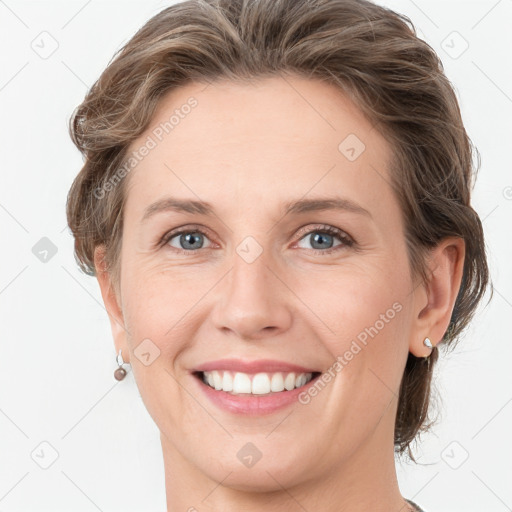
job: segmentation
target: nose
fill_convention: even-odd
[[[249,263],[235,253],[233,260],[233,267],[226,277],[221,282],[217,291],[214,309],[212,314],[215,327],[241,339],[247,340],[262,339],[266,337],[275,336],[289,329],[292,321],[290,298],[291,292],[284,283],[285,279],[275,270],[268,265],[268,261],[261,255],[254,261]]]

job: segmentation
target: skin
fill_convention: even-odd
[[[408,353],[425,357],[431,351],[422,344],[426,336],[438,344],[448,326],[463,273],[464,243],[458,238],[445,239],[430,255],[432,275],[428,284],[411,281],[404,236],[404,221],[396,198],[389,186],[388,162],[392,149],[378,131],[336,87],[292,76],[267,78],[249,85],[224,81],[208,84],[193,83],[170,92],[161,101],[150,126],[131,146],[132,151],[141,146],[153,129],[193,96],[199,103],[127,176],[120,281],[117,289],[104,263],[104,247],[97,247],[95,259],[99,284],[110,319],[116,349],[130,365],[143,400],[160,431],[165,467],[168,511],[284,511],[313,510],[354,512],[408,510],[397,484],[393,447],[393,433],[399,388]],[[397,302],[402,308],[307,405],[298,403],[266,416],[246,417],[221,410],[201,393],[189,370],[201,363],[225,357],[273,358],[327,371],[365,328],[373,325]],[[326,211],[281,215],[283,202],[336,194],[349,199],[371,212],[371,217],[347,211]],[[156,200],[168,197],[208,201],[215,209],[215,216],[165,211],[141,222],[145,209]],[[180,235],[158,247],[158,240],[175,228],[190,226],[190,234],[199,226],[208,232],[195,243],[201,248],[194,254],[178,254],[190,247]],[[348,134],[355,134],[367,147],[355,161],[349,161],[337,148]],[[316,245],[310,234],[322,233],[323,225],[337,227],[357,242],[354,249],[335,237]],[[263,251],[251,264],[237,254],[237,246],[251,235]],[[255,465],[247,469],[236,454],[249,441],[263,454]],[[133,352],[147,338],[160,353],[147,367]]]

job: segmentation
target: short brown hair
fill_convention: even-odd
[[[126,179],[102,198],[95,193],[111,180],[126,156],[128,146],[148,127],[159,101],[165,93],[189,82],[209,82],[217,80],[246,81],[289,73],[334,85],[349,96],[391,144],[394,160],[390,168],[391,182],[403,214],[411,275],[427,281],[426,253],[445,237],[456,236],[464,239],[466,246],[463,277],[449,326],[442,341],[452,347],[472,317],[489,281],[482,223],[470,203],[470,194],[481,159],[465,131],[455,93],[434,50],[417,36],[412,22],[406,17],[365,0],[188,0],[168,7],[149,20],[114,57],[73,114],[70,123],[70,137],[86,159],[70,190],[67,205],[67,219],[75,239],[75,256],[80,267],[88,274],[95,275],[94,249],[101,244],[106,250],[105,260],[116,284],[119,279],[119,264]],[[409,354],[402,380],[395,426],[395,450],[403,453],[419,432],[427,429],[432,372],[439,353],[434,349],[429,363]],[[473,150],[478,157],[478,166],[474,165]]]

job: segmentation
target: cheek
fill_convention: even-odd
[[[323,332],[322,342],[334,362],[336,358],[341,364],[339,393],[344,393],[348,390],[361,395],[362,403],[389,399],[391,391],[398,389],[408,350],[407,327],[407,295],[409,291],[408,274],[396,270],[404,267],[388,265],[381,260],[366,264],[351,264],[332,272],[317,272],[311,281],[315,286],[305,286],[305,281],[298,280],[293,288],[309,307],[304,310],[310,319],[308,324],[318,326],[317,332]]]
[[[174,331],[182,329],[189,321],[189,316],[201,299],[211,286],[206,274],[202,274],[191,269],[185,271],[173,268],[145,268],[142,264],[126,270],[129,275],[125,280],[123,294],[125,298],[125,308],[128,312],[131,326],[139,332],[143,330],[147,336],[153,335],[157,340],[165,337],[174,338]]]
[[[204,274],[198,277],[196,273],[190,271],[174,272],[170,270],[152,269],[135,266],[127,269],[123,285],[123,306],[133,360],[132,369],[141,395],[148,410],[158,424],[162,421],[170,421],[184,414],[183,405],[183,393],[176,381],[183,377],[182,355],[191,349],[197,328],[204,323],[204,312],[201,307],[201,300],[216,282],[213,275],[210,283]],[[167,403],[171,403],[182,412],[172,418],[158,419],[162,411],[168,408]],[[151,356],[144,356],[148,351]],[[148,357],[151,361],[146,365]]]
[[[187,410],[183,402],[183,392],[177,381],[181,376],[182,368],[178,369],[174,366],[180,361],[180,354],[189,347],[191,337],[190,322],[194,322],[194,305],[200,298],[200,294],[186,292],[173,280],[161,275],[150,279],[148,275],[131,273],[131,277],[126,279],[123,288],[123,306],[131,354],[131,366],[140,395],[149,413],[161,430],[173,432],[186,415]],[[165,414],[169,409],[169,404],[173,404],[173,414]]]
[[[343,349],[347,341],[358,337],[364,341],[366,329],[376,325],[378,331],[392,331],[389,327],[399,315],[407,285],[406,276],[375,262],[363,262],[356,264],[341,264],[338,269],[312,273],[307,279],[295,277],[293,288],[295,293],[304,300],[312,314],[311,319],[317,317],[316,323],[323,324],[333,339],[339,342],[339,348]]]

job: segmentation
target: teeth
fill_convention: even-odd
[[[222,389],[223,381],[222,377],[217,370],[212,372],[213,378],[214,386],[216,390],[220,390]]]
[[[283,375],[280,373],[276,373],[272,376],[271,385],[271,391],[274,392],[279,392],[284,390],[284,382]]]
[[[251,393],[251,382],[250,378],[247,374],[241,373],[236,373],[233,380],[233,392],[238,393]]]
[[[259,395],[267,394],[271,392],[280,392],[286,390],[290,391],[296,388],[303,386],[312,379],[312,373],[304,373],[296,374],[295,372],[285,373],[279,372],[271,374],[267,373],[259,373],[252,375],[239,372],[235,372],[214,370],[214,371],[203,372],[203,381],[211,387],[217,390],[221,390],[235,394],[242,394],[240,393]]]
[[[231,373],[226,371],[227,372],[224,372],[222,384],[222,389],[225,391],[232,391],[233,389],[233,379]]]
[[[296,380],[295,377],[295,373],[292,372],[292,373],[287,374],[286,379],[285,377],[284,385],[287,391],[288,390],[292,390],[295,388],[295,384]]]
[[[252,394],[265,394],[271,392],[271,382],[268,375],[265,373],[258,373],[253,377],[251,390]]]

